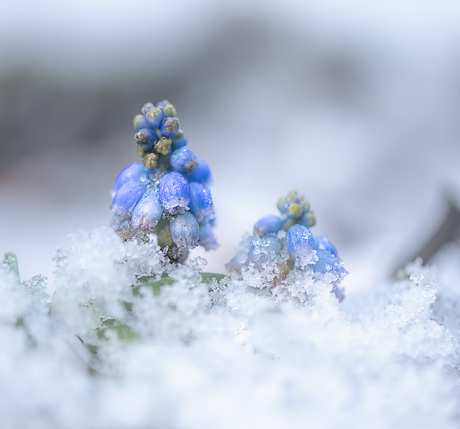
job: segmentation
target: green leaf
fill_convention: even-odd
[[[111,330],[116,331],[119,339],[124,340],[132,340],[137,338],[137,335],[131,329],[131,328],[125,325],[114,319],[105,319],[102,323],[105,327],[98,330],[97,334],[99,339],[106,339],[105,333]]]
[[[142,286],[152,287],[154,295],[159,295],[161,288],[161,286],[166,285],[170,285],[174,283],[174,279],[168,276],[166,276],[156,281],[154,277],[141,277],[137,279],[143,284],[133,287],[133,295],[140,295],[139,290]]]
[[[211,283],[213,279],[216,279],[217,282],[220,282],[222,279],[227,278],[231,278],[227,275],[226,275],[218,273],[205,272],[201,272],[198,274],[200,274],[204,283]]]
[[[20,281],[19,271],[18,262],[16,255],[12,253],[6,253],[4,257],[4,263],[8,268],[10,272],[14,273],[16,277],[18,282]]]
[[[165,276],[159,280],[155,280],[155,277],[150,277],[147,276],[143,277],[139,277],[137,280],[143,284],[133,287],[133,295],[140,295],[139,291],[142,286],[152,287],[154,295],[160,295],[161,287],[165,285],[169,285],[173,284],[175,280],[168,276]],[[223,274],[217,273],[205,272],[201,272],[197,274],[199,274],[205,284],[210,284],[214,279],[218,282],[225,278],[231,278],[228,276]]]

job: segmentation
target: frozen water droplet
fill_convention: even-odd
[[[43,276],[40,274],[34,276],[30,279],[21,283],[21,285],[31,293],[31,294],[36,295],[43,293],[46,291],[47,284],[48,280],[47,277]]]
[[[196,256],[198,257],[192,258],[188,261],[188,265],[192,268],[198,271],[203,271],[203,269],[207,266],[208,262],[206,259],[200,256]]]

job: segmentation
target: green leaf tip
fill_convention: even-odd
[[[13,253],[5,253],[4,258],[4,262],[2,263],[7,266],[9,271],[15,274],[15,277],[16,275],[18,283],[20,280],[18,261],[16,255]]]

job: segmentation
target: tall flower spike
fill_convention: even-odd
[[[163,249],[168,248],[164,253],[171,261],[181,263],[185,261],[189,250],[199,244],[208,250],[217,248],[217,241],[213,233],[214,215],[211,193],[205,186],[210,184],[211,178],[209,167],[204,161],[200,160],[186,147],[188,142],[180,125],[175,107],[166,99],[155,105],[151,102],[144,104],[140,113],[134,117],[133,122],[139,158],[143,159],[143,163],[133,163],[119,174],[112,193],[114,197],[111,207],[114,213],[111,225],[125,241],[135,237],[142,238],[147,234],[153,233],[158,235],[158,243]],[[193,182],[193,201],[191,201],[191,192],[189,182]]]

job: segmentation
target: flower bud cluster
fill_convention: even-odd
[[[141,113],[135,116],[133,122],[135,133],[134,140],[138,148],[138,154],[143,162],[134,162],[120,172],[116,180],[112,194],[113,198],[111,209],[114,213],[112,226],[125,241],[137,236],[142,237],[153,232],[158,236],[158,242],[166,251],[171,260],[183,261],[186,257],[189,250],[201,244],[207,250],[217,249],[217,242],[213,232],[215,217],[211,192],[208,188],[212,180],[209,166],[191,152],[187,146],[188,142],[181,129],[176,110],[169,101],[165,100],[155,105],[147,102],[142,108]]]
[[[241,276],[244,271],[254,269],[260,272],[270,270],[276,273],[275,284],[286,279],[290,271],[295,270],[309,271],[319,275],[328,275],[326,281],[334,284],[334,292],[340,292],[337,285],[347,273],[335,247],[326,237],[319,236],[315,237],[310,230],[316,223],[316,218],[308,203],[302,195],[295,191],[291,191],[287,196],[280,199],[277,205],[279,216],[271,215],[262,218],[255,223],[253,234],[246,237],[241,244],[237,255],[225,266],[229,272]]]

